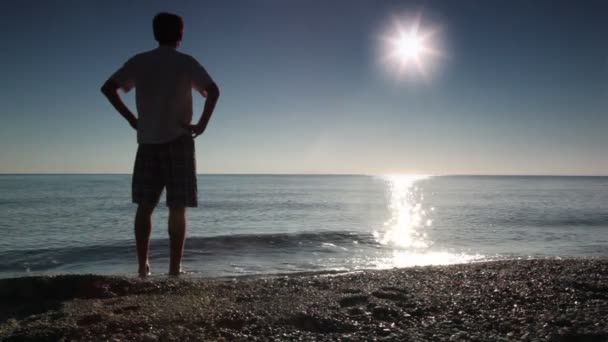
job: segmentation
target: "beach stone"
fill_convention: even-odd
[[[467,333],[463,331],[458,331],[460,332],[455,333],[450,336],[449,341],[456,341],[463,340],[467,339],[468,335]]]
[[[391,335],[391,330],[388,328],[382,328],[377,330],[377,334],[381,336],[388,337]]]
[[[391,308],[387,307],[385,307],[379,306],[381,307],[376,307],[372,309],[372,316],[377,319],[385,321],[394,319],[395,318],[399,316],[399,313],[395,310]]]
[[[351,332],[357,329],[354,326],[331,318],[321,317],[303,312],[295,315],[286,320],[286,323],[294,327],[299,330],[318,333],[334,333]]]
[[[368,302],[368,296],[364,295],[352,295],[354,296],[345,297],[340,299],[338,304],[342,307],[349,307],[358,305],[363,304]]]
[[[77,320],[77,324],[82,326],[85,325],[89,325],[101,322],[104,320],[104,316],[100,314],[89,314],[91,315],[86,315]]]
[[[359,307],[355,307],[348,310],[348,314],[354,316],[360,316],[365,314],[365,311],[361,308]]]
[[[143,341],[146,342],[154,342],[158,341],[158,336],[154,334],[148,333],[141,335]]]
[[[349,294],[355,294],[363,292],[360,289],[348,288],[346,289],[341,290],[342,293]]]
[[[236,330],[238,330],[242,329],[245,324],[244,320],[238,317],[226,317],[217,321],[216,324],[219,327]]]

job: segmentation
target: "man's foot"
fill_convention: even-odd
[[[150,269],[149,265],[146,265],[145,269],[139,269],[138,272],[140,278],[144,278],[151,275]]]
[[[181,267],[180,269],[176,270],[169,270],[169,271],[168,275],[172,277],[177,277],[183,274],[186,274],[187,272],[182,271]]]

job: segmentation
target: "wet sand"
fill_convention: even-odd
[[[568,259],[564,260],[522,260],[345,273],[324,273],[226,279],[168,279],[163,277],[144,280],[134,278],[79,275],[6,279],[0,281],[0,341],[70,340],[87,341],[236,341],[295,340],[312,341],[327,340],[358,341],[608,341],[608,259]]]

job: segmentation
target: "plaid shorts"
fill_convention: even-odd
[[[139,204],[157,205],[163,190],[166,186],[166,206],[176,208],[197,206],[197,185],[194,141],[192,137],[187,134],[171,142],[159,144],[139,144],[135,161],[132,182],[132,202]]]

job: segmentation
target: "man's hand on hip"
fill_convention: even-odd
[[[191,125],[185,125],[184,128],[185,128],[189,131],[193,138],[195,138],[202,134],[205,130],[206,129],[206,125],[201,125],[200,123],[195,125],[189,124]]]

